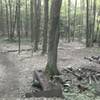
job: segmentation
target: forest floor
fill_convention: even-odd
[[[16,43],[12,43],[5,41],[2,40],[0,44],[0,80],[0,100],[5,100],[1,98],[23,98],[24,98],[24,94],[29,91],[31,91],[31,87],[33,78],[33,71],[36,69],[44,69],[46,65],[47,61],[47,55],[43,56],[42,54],[41,56],[41,44],[39,47],[39,51],[35,53],[32,54],[32,51],[22,51],[19,55],[18,52],[11,52],[7,53],[8,50],[17,50],[18,46],[19,45],[15,42]],[[85,48],[85,45],[81,43],[77,42],[73,42],[69,43],[66,42],[61,40],[59,44],[58,53],[58,69],[61,70],[64,68],[70,67],[71,66],[80,67],[81,64],[83,64],[87,63],[84,59],[85,56],[94,56],[99,55],[100,57],[100,48],[94,47],[96,48]],[[27,49],[31,48],[31,44],[29,43],[22,43],[21,45],[21,49]],[[12,99],[6,99],[8,100],[12,100]],[[40,100],[42,100],[41,98]],[[13,99],[14,100],[16,99]]]

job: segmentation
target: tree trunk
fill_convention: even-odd
[[[15,12],[13,24],[12,22],[12,33],[14,37],[14,35],[15,29],[17,17],[17,0],[16,3],[15,11],[12,12]]]
[[[12,4],[11,0],[9,0],[9,7],[10,19],[10,30],[9,39],[12,40],[13,39],[12,26]]]
[[[86,11],[87,9],[87,13],[86,20],[87,18],[86,23],[87,23],[86,34],[86,47],[92,47],[93,45],[93,39],[94,35],[92,34],[94,34],[93,30],[94,32],[94,27],[93,22],[94,24],[93,19],[94,21],[93,17],[91,17],[93,14],[92,10],[93,12],[92,8],[93,10],[92,1],[91,2],[91,3],[90,2],[90,0],[87,0],[87,8]],[[88,9],[90,8],[89,3],[90,5],[91,4],[91,8],[92,9]]]
[[[50,24],[49,39],[48,55],[48,60],[46,68],[46,72],[50,75],[53,75],[58,74],[57,63],[57,50],[59,38],[59,33],[57,32],[58,24],[59,24],[60,10],[62,2],[62,0],[53,0],[52,3],[51,7]]]
[[[31,25],[31,42],[35,41],[34,40],[34,32],[33,31],[34,27],[33,20],[34,16],[33,11],[33,0],[30,0],[30,7],[31,5],[30,9],[30,13]]]
[[[7,0],[5,0],[6,10],[6,28],[8,35],[8,40],[9,38],[9,23],[8,10],[8,5]]]
[[[45,54],[47,51],[47,39],[48,27],[48,0],[44,0],[44,6],[45,4],[44,11],[44,26],[43,37],[43,41],[42,54]]]
[[[0,29],[2,33],[3,36],[4,34],[4,13],[3,4],[3,0],[1,0],[0,3]]]
[[[77,4],[77,0],[75,0],[75,5],[74,18],[74,28],[72,36],[73,36],[72,39],[73,42],[74,40],[75,35],[76,23],[76,16]]]
[[[21,27],[20,22],[20,0],[18,0],[17,3],[17,29],[19,42],[19,52],[17,53],[20,53],[20,41],[21,43],[20,38],[20,25]]]
[[[41,12],[41,0],[34,0],[34,23],[35,27],[34,32],[34,51],[35,53],[38,49],[39,40],[40,36],[40,26]]]
[[[27,0],[26,1],[26,5],[25,12],[26,14],[25,18],[26,16],[25,21],[25,29],[26,39],[28,36],[28,9]]]
[[[91,36],[90,38],[89,25],[89,0],[85,0],[88,2],[86,2],[87,6],[86,12],[87,10],[86,21],[86,47],[90,47],[90,40]]]
[[[95,27],[96,15],[96,0],[94,0],[93,9],[93,30],[92,28],[93,32],[92,30],[93,36],[92,37],[92,41],[94,41],[94,37],[96,33],[95,32]]]
[[[71,35],[70,30],[70,8],[71,2],[72,1],[68,0],[68,42],[70,42]]]

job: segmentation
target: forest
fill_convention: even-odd
[[[0,100],[58,100],[100,100],[100,0],[0,0]]]

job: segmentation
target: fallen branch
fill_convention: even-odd
[[[20,50],[7,50],[5,51],[1,51],[0,53],[5,53],[14,52],[18,52]],[[22,52],[23,51],[31,51],[33,49],[21,49],[20,51]]]
[[[82,80],[82,77],[81,76],[76,74],[72,71],[68,69],[63,69],[66,71],[72,74],[76,77],[77,77],[78,80]]]
[[[98,82],[95,75],[92,76],[95,82],[95,83],[99,83]]]
[[[92,80],[91,75],[88,76],[89,84],[92,84]]]
[[[85,57],[83,58],[89,61],[92,62],[99,64],[100,64],[100,56],[94,57],[96,56],[91,56],[93,57]]]

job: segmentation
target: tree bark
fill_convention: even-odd
[[[8,40],[9,38],[9,23],[8,10],[8,5],[7,0],[5,0],[6,12],[6,28],[8,35]]]
[[[16,27],[17,14],[17,0],[16,2],[16,6],[14,11],[12,12],[15,12],[14,17],[13,15],[14,19],[12,25],[12,33],[14,38],[15,27]],[[15,6],[15,5],[14,4],[14,6]]]
[[[4,34],[4,13],[3,4],[3,0],[1,0],[0,3],[0,29],[2,33],[3,36]]]
[[[68,42],[70,42],[71,35],[70,30],[70,8],[71,2],[72,1],[68,0]]]
[[[44,7],[45,5],[44,10],[44,26],[43,37],[43,41],[42,54],[45,54],[47,51],[47,39],[48,27],[48,1],[50,0],[44,0]]]
[[[90,38],[89,25],[89,0],[86,0],[87,7],[86,12],[87,12],[86,19],[86,47],[90,47]]]
[[[21,27],[20,22],[20,0],[18,0],[17,3],[17,26],[18,38],[19,42],[18,46],[19,44],[19,49],[18,53],[20,54],[20,41],[21,43],[20,36],[20,25]]]
[[[13,39],[12,26],[12,4],[11,0],[9,0],[9,7],[10,19],[10,30],[9,39],[12,40]]]
[[[75,0],[75,5],[74,18],[74,28],[72,36],[73,36],[72,39],[73,42],[74,40],[75,35],[76,23],[76,16],[77,4],[77,0]]]
[[[35,24],[34,33],[34,51],[35,53],[38,49],[39,40],[40,36],[40,28],[41,14],[41,0],[34,0],[34,26]]]
[[[94,37],[96,33],[95,32],[95,27],[96,23],[95,25],[96,17],[96,0],[94,0],[93,7],[93,30],[92,28],[93,32],[92,30],[93,37],[92,35],[92,41],[94,41]]]
[[[26,16],[25,21],[25,29],[26,39],[28,36],[28,7],[27,0],[25,1],[26,5],[25,12],[26,15],[25,18]]]
[[[30,15],[31,23],[30,21],[31,25],[31,42],[35,41],[34,40],[34,31],[33,33],[34,27],[33,20],[34,16],[33,11],[33,0],[30,0],[30,7],[31,5],[30,10]]]
[[[46,72],[50,75],[54,75],[58,74],[57,63],[57,50],[59,39],[59,33],[57,32],[59,21],[60,14],[60,10],[62,2],[62,0],[53,0],[52,3],[51,7],[50,24],[49,39],[48,55],[48,60],[46,68]]]

